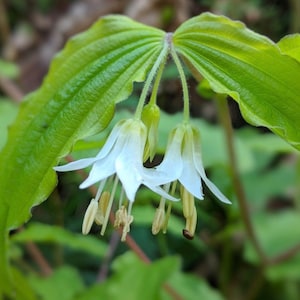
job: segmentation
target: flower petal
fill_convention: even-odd
[[[120,153],[116,159],[115,164],[116,172],[120,180],[121,181],[127,197],[129,201],[134,201],[137,190],[141,184],[143,180],[143,166],[142,162],[144,149],[146,140],[146,128],[141,121],[136,121],[128,125],[127,139],[126,142],[123,146]]]
[[[194,163],[193,156],[194,156],[193,151],[193,137],[190,128],[186,126],[186,130],[183,143],[182,157],[183,165],[182,173],[178,179],[185,188],[189,192],[198,199],[202,200],[203,198],[202,186],[200,174],[198,173]]]
[[[108,158],[103,158],[103,159],[96,161],[93,166],[90,172],[88,177],[79,185],[80,189],[83,189],[88,187],[110,176],[115,173],[114,160],[112,160]]]
[[[100,159],[108,155],[111,150],[114,146],[118,139],[121,134],[122,130],[122,126],[127,120],[121,120],[115,125],[108,137],[105,143],[95,158]]]
[[[197,129],[193,128],[193,157],[195,166],[202,179],[205,183],[206,185],[217,198],[221,201],[228,204],[231,204],[231,201],[227,199],[228,198],[224,195],[222,193],[207,177],[202,163],[201,153],[200,146],[200,135]]]
[[[62,172],[69,171],[77,170],[85,168],[89,166],[95,162],[96,160],[96,158],[83,158],[85,159],[76,160],[78,161],[71,162],[62,166],[57,166],[53,168],[56,171]]]
[[[158,186],[153,186],[149,185],[145,182],[142,183],[154,192],[160,195],[166,199],[173,201],[178,201],[181,200],[170,195],[162,188]]]
[[[157,185],[161,185],[177,180],[180,176],[184,167],[181,156],[181,150],[183,137],[184,133],[181,127],[178,127],[172,131],[167,147],[165,156],[161,164],[156,167],[156,172],[161,175],[156,179]]]
[[[203,169],[203,172],[200,173],[202,178],[206,185],[211,191],[220,201],[224,203],[231,204],[231,201],[224,195],[223,194],[207,177]]]

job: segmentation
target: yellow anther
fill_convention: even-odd
[[[186,219],[189,218],[191,218],[193,216],[194,208],[194,196],[190,193],[182,186],[181,187],[181,194],[183,206],[183,214]]]
[[[104,221],[104,219],[107,209],[110,197],[110,193],[108,191],[104,191],[101,195],[100,200],[99,198],[99,203],[97,212],[95,217],[95,221],[97,225],[102,225]]]
[[[183,235],[188,239],[193,239],[195,232],[197,221],[197,212],[195,206],[193,208],[193,213],[191,217],[187,218],[186,219],[186,225],[184,230],[183,231]]]
[[[163,228],[165,221],[165,211],[164,209],[159,207],[158,209],[157,207],[154,218],[152,225],[152,234],[156,235],[156,233],[157,235],[162,228]]]
[[[122,205],[116,212],[115,216],[114,227],[118,228],[125,225],[127,221],[127,211],[125,207],[125,206]]]
[[[165,216],[165,218],[162,230],[164,234],[167,232],[168,221],[169,221],[170,216],[171,212],[172,204],[173,203],[169,202],[167,210]]]
[[[95,219],[96,214],[98,209],[98,201],[97,201],[94,199],[92,199],[85,213],[82,226],[82,232],[84,235],[88,234],[90,230]]]
[[[130,215],[126,217],[128,218],[127,219],[123,228],[121,239],[122,243],[123,242],[126,240],[127,233],[131,232],[130,231],[130,225],[133,221],[133,217],[134,216]]]

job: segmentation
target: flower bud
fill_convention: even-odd
[[[142,120],[145,125],[146,125],[147,129],[147,140],[144,152],[144,161],[146,161],[149,157],[151,162],[155,156],[156,144],[157,146],[158,127],[160,116],[160,111],[159,107],[155,104],[149,103],[143,109],[142,116]]]

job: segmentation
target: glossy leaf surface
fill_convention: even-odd
[[[238,102],[245,119],[254,125],[267,127],[300,150],[300,98],[300,87],[299,83],[300,73],[300,64],[293,58],[281,52],[279,47],[269,39],[248,29],[240,22],[236,22],[222,16],[206,13],[189,20],[181,25],[174,34],[173,39],[176,51],[180,53],[196,76],[200,73],[207,79],[215,92],[229,95]]]

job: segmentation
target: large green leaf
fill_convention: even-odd
[[[255,33],[246,28],[241,22],[235,22],[223,16],[217,16],[209,13],[205,13],[182,24],[173,35],[173,41],[176,51],[182,55],[184,59],[195,74],[201,73],[209,82],[214,91],[229,95],[239,103],[242,112],[246,120],[255,125],[267,127],[300,150],[300,87],[299,83],[300,73],[300,64],[289,55],[285,55],[275,43],[265,37]]]
[[[5,230],[19,226],[29,218],[31,207],[46,199],[56,184],[56,177],[52,167],[57,164],[59,158],[67,153],[75,141],[85,136],[101,130],[107,126],[113,114],[114,104],[127,98],[133,89],[133,82],[143,81],[162,49],[163,31],[140,24],[122,16],[110,16],[101,19],[87,31],[70,40],[63,51],[56,57],[51,66],[49,74],[38,91],[28,96],[22,106],[16,121],[9,131],[8,141],[0,156],[0,220],[7,220],[0,230],[1,237],[6,235]],[[0,251],[0,267],[5,266],[4,251]],[[2,276],[3,270],[0,274],[0,281],[6,286],[7,276]],[[5,249],[4,240],[0,248]]]
[[[138,299],[150,300],[155,299],[160,299],[160,295],[162,286],[172,274],[179,269],[179,261],[177,257],[169,257],[159,260],[148,265],[143,262],[132,253],[131,252],[127,252],[114,261],[113,268],[114,274],[104,282],[100,284],[96,284],[90,288],[79,297],[77,299],[83,300],[98,299],[112,299],[116,300],[121,299],[125,300]]]
[[[31,285],[39,296],[39,299],[46,300],[60,299],[61,300],[70,300],[77,299],[77,297],[84,289],[84,283],[77,270],[71,267],[67,266],[63,266],[58,269],[56,269],[50,277],[44,278],[36,276],[32,276],[28,279]]]
[[[102,241],[95,237],[91,235],[87,236],[77,233],[77,234],[69,232],[63,228],[53,225],[49,225],[38,223],[31,223],[26,229],[19,232],[12,237],[12,241],[23,243],[29,242],[46,243],[60,244],[78,251],[83,251],[97,257],[101,257],[104,256],[107,250],[107,245]]]
[[[254,225],[259,239],[264,251],[269,258],[275,257],[284,253],[299,244],[300,226],[300,215],[298,211],[288,210],[272,214],[264,213],[266,214],[257,214],[254,218]],[[299,267],[300,263],[300,252],[279,264],[275,264],[268,267],[266,274],[269,279],[274,280],[280,280],[285,279],[296,280],[300,279]],[[257,264],[259,261],[257,254],[251,243],[247,242],[246,245],[244,255],[247,260],[252,263]]]
[[[285,37],[281,39],[278,43],[278,45],[283,53],[288,55],[294,58],[298,61],[300,62],[300,34],[294,34],[286,36]]]

